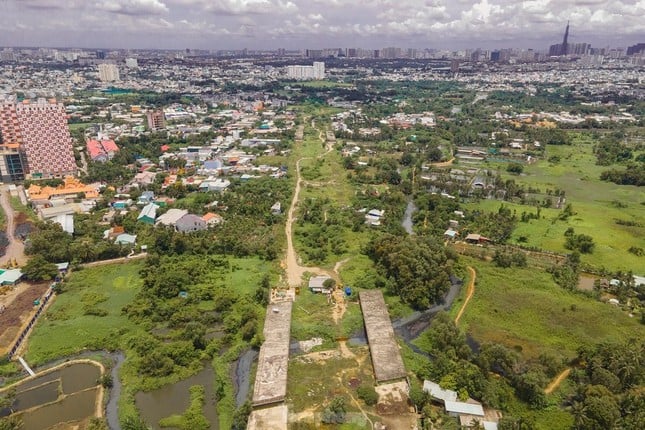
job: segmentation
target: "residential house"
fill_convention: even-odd
[[[309,279],[308,287],[312,293],[322,293],[327,294],[331,293],[331,289],[324,286],[325,281],[332,278],[325,275],[318,276],[312,277]]]
[[[222,192],[226,190],[230,186],[231,182],[229,180],[218,178],[211,177],[201,182],[199,187],[200,191],[211,192]]]
[[[95,140],[88,140],[86,144],[87,150],[91,160],[97,162],[105,162],[112,159],[116,154],[120,150],[116,144],[113,140],[103,140],[99,141]]]
[[[447,240],[454,240],[459,233],[451,228],[444,232],[444,239]]]
[[[468,243],[474,244],[478,244],[485,243],[490,241],[491,240],[479,234],[471,233],[466,236],[465,241]]]
[[[137,236],[125,233],[122,233],[116,237],[115,242],[117,244],[124,245],[128,245],[132,246],[135,245]]]
[[[117,210],[122,210],[126,209],[132,205],[133,203],[134,202],[130,199],[126,199],[128,200],[119,200],[115,201],[112,203],[112,207]]]
[[[373,209],[366,213],[365,217],[366,223],[372,226],[380,226],[381,224],[381,220],[384,215],[384,210]]]
[[[136,174],[132,182],[133,184],[137,184],[139,186],[148,186],[154,183],[157,173],[155,172],[151,172],[146,170],[146,171],[141,172]]]
[[[177,231],[183,233],[191,232],[200,231],[204,230],[208,228],[207,222],[197,215],[191,214],[186,214],[176,221],[174,225]]]
[[[146,205],[153,202],[155,198],[154,192],[152,191],[144,191],[138,199],[137,201],[137,205]]]
[[[273,204],[270,209],[273,216],[274,215],[281,215],[281,203],[278,201]]]
[[[158,207],[155,203],[150,203],[143,207],[140,213],[137,218],[137,220],[148,224],[155,224],[156,218],[156,211]]]
[[[189,212],[187,210],[172,208],[162,215],[158,217],[156,221],[155,220],[155,225],[162,225],[175,227],[177,221]]]
[[[220,215],[215,213],[209,212],[202,216],[202,219],[206,222],[208,226],[218,225],[219,224],[223,221],[223,217]]]

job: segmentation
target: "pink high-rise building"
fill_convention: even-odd
[[[72,139],[69,131],[65,109],[62,103],[57,103],[55,99],[48,100],[40,99],[34,102],[26,101],[17,104],[14,100],[0,102],[0,132],[3,137],[3,145],[12,144],[13,149],[17,149],[23,162],[23,170],[25,174],[30,174],[32,178],[48,178],[61,177],[77,174],[77,168],[73,152]],[[2,171],[2,176],[7,176],[6,172]],[[0,169],[4,170],[1,161]]]

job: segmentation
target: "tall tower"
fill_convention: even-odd
[[[568,47],[569,24],[569,21],[568,20],[567,25],[565,31],[563,40],[561,48],[561,55],[567,56],[569,50]]]

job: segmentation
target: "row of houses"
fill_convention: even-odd
[[[211,226],[221,223],[223,219],[220,215],[210,212],[202,216],[189,213],[187,210],[173,208],[161,215],[157,217],[157,213],[158,206],[154,203],[148,203],[141,211],[137,218],[138,221],[149,224],[154,225],[170,226],[179,232],[186,233],[205,230]]]

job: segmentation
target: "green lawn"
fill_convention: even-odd
[[[460,321],[460,327],[480,342],[496,342],[521,351],[526,358],[535,358],[545,351],[568,360],[574,357],[579,346],[607,341],[621,341],[631,337],[642,338],[645,334],[645,327],[622,311],[614,307],[583,295],[564,290],[554,283],[550,274],[530,268],[518,268],[504,269],[463,256],[461,260],[477,269],[477,278],[474,295]]]
[[[142,284],[138,272],[143,262],[131,262],[129,263],[89,268],[73,273],[65,285],[65,292],[56,296],[54,301],[46,313],[41,317],[30,338],[26,358],[30,364],[39,365],[54,359],[74,354],[85,349],[101,349],[109,345],[118,345],[117,341],[124,335],[141,329],[121,313],[121,309],[132,301],[140,289]],[[107,316],[85,315],[84,305],[92,301],[95,307],[107,311]]]

